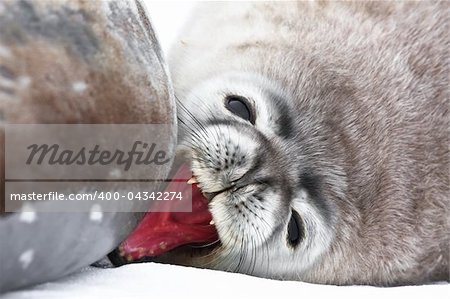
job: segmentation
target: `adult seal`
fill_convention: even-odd
[[[108,254],[131,232],[149,207],[149,202],[131,201],[127,207],[114,212],[100,209],[98,204],[81,213],[41,213],[44,203],[30,202],[16,209],[4,211],[5,177],[4,148],[12,141],[4,139],[6,129],[25,124],[56,124],[76,128],[86,124],[110,126],[160,124],[167,128],[166,135],[156,139],[169,158],[173,157],[176,137],[175,106],[172,89],[160,48],[143,5],[140,1],[93,1],[63,0],[57,1],[1,0],[0,5],[0,165],[1,172],[0,225],[0,292],[27,286],[56,279],[87,266]],[[110,175],[96,176],[101,180],[127,180],[123,167]],[[164,179],[168,174],[171,164],[158,166],[158,178]],[[86,164],[83,179],[90,182],[93,167]],[[146,191],[160,191],[159,182],[146,184]],[[157,176],[152,164],[146,168],[146,176]],[[48,167],[41,177],[46,178],[53,174]],[[21,173],[29,176],[37,174],[24,168]],[[79,191],[87,192],[81,181]],[[67,166],[62,175],[67,175],[71,168]],[[112,140],[118,146],[121,140],[117,138]]]

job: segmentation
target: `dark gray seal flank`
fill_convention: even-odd
[[[89,14],[82,9],[76,10],[66,7],[56,7],[43,12],[39,11],[31,1],[23,0],[8,4],[4,14],[1,15],[0,22],[0,40],[6,44],[13,42],[23,44],[28,43],[29,37],[46,39],[44,40],[65,45],[71,45],[70,49],[83,58],[87,60],[93,56],[98,52],[99,42],[95,36],[90,26],[89,18]]]

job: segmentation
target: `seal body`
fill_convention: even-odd
[[[194,174],[205,193],[221,193],[211,199],[210,207],[221,243],[221,247],[205,253],[181,249],[164,258],[169,261],[247,273],[270,278],[295,279],[316,283],[392,285],[421,283],[449,279],[449,121],[449,11],[449,4],[444,2],[388,2],[364,3],[319,1],[315,2],[239,3],[211,3],[199,5],[171,53],[169,61],[176,95],[180,101],[179,116],[183,125],[180,137]],[[246,98],[244,113],[238,113],[229,107],[230,96]],[[248,158],[249,164],[225,161],[227,149],[234,147],[237,154]],[[242,182],[249,189],[231,188],[232,184]],[[270,191],[261,191],[263,177],[271,178],[263,183]],[[234,172],[216,166],[225,162]],[[254,115],[253,122],[246,112]]]
[[[176,141],[176,123],[173,93],[162,54],[143,5],[140,1],[85,1],[71,0],[57,1],[1,0],[0,5],[0,145],[0,293],[10,290],[56,279],[85,267],[109,253],[132,231],[149,207],[149,203],[135,203],[117,212],[102,210],[97,200],[86,213],[65,212],[61,213],[40,213],[43,202],[29,201],[12,214],[12,209],[5,209],[5,134],[9,125],[24,124],[84,124],[124,124],[166,124],[169,132],[162,138],[158,138],[158,142],[170,156],[174,153]],[[158,174],[164,178],[169,174],[170,163],[160,168]],[[34,168],[30,171],[22,165],[22,173],[29,175],[39,173]],[[146,188],[157,191],[161,188],[160,184],[148,184]],[[70,187],[81,193],[87,192],[83,185],[78,190],[73,182]],[[125,173],[119,171],[114,178],[124,179]],[[106,176],[96,176],[97,179],[112,179]],[[84,174],[93,173],[87,166]],[[52,175],[51,169],[47,168],[45,174]],[[68,166],[64,173],[71,174]],[[36,182],[36,186],[46,184]],[[51,177],[58,180],[62,177]]]

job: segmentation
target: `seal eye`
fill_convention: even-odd
[[[241,118],[253,124],[254,124],[254,118],[248,101],[245,97],[234,95],[230,95],[225,98],[225,107],[231,112]]]
[[[300,217],[296,211],[292,210],[291,215],[288,226],[288,234],[287,238],[290,245],[294,247],[297,246],[302,238],[303,232],[302,227],[302,223]]]

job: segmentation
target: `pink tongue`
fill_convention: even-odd
[[[207,202],[196,185],[190,185],[177,182],[171,182],[165,191],[170,192],[183,192],[183,198],[185,198],[192,187],[192,212],[151,212],[147,213],[132,234],[120,245],[119,250],[120,254],[130,261],[150,256],[158,256],[178,246],[194,243],[205,243],[214,241],[218,239],[217,233],[215,227],[210,224],[212,217],[208,209]],[[186,165],[182,165],[174,177],[190,177],[190,171]],[[182,201],[176,200],[171,201],[162,201],[155,203],[163,205],[171,205],[171,210],[175,210],[173,205]]]

